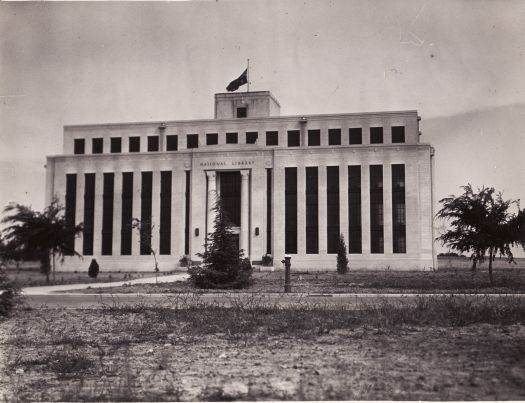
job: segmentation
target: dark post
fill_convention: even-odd
[[[284,292],[287,293],[291,292],[291,281],[290,276],[291,260],[291,256],[287,255],[285,255],[285,259],[281,261],[284,265],[285,267],[285,287]]]

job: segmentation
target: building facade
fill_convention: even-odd
[[[176,270],[183,255],[198,261],[213,223],[215,201],[220,196],[232,221],[242,250],[256,265],[266,253],[273,256],[276,267],[286,253],[292,256],[292,269],[311,270],[335,270],[337,246],[340,233],[345,237],[351,267],[357,269],[385,269],[410,270],[434,267],[432,220],[432,147],[419,142],[418,113],[414,111],[293,116],[280,116],[280,105],[269,91],[215,94],[215,119],[203,120],[64,126],[64,154],[47,158],[46,203],[56,196],[65,206],[66,219],[70,224],[83,222],[83,234],[70,242],[84,258],[66,257],[62,270],[84,270],[94,256],[103,270],[152,270],[151,246],[157,253],[161,270]],[[134,219],[139,219],[143,227],[143,237],[131,224]]]

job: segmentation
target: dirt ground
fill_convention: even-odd
[[[402,327],[387,330],[360,325],[354,328],[326,330],[318,329],[309,333],[269,333],[263,328],[245,334],[229,334],[222,329],[213,332],[190,334],[182,325],[166,335],[161,328],[156,332],[155,323],[147,312],[119,314],[107,311],[53,310],[22,310],[14,317],[0,324],[0,330],[11,332],[3,348],[6,373],[11,385],[10,397],[22,401],[55,400],[142,400],[146,401],[179,400],[391,400],[525,400],[525,324],[490,325],[478,324],[462,327]],[[146,333],[136,333],[143,326]]]

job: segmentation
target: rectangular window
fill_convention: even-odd
[[[85,154],[85,139],[74,139],[74,154]]]
[[[271,237],[272,231],[272,171],[271,167],[266,169],[267,187],[267,194],[266,217],[266,224],[267,222],[266,229],[267,227],[266,251],[267,255],[272,253],[272,241]]]
[[[237,144],[238,142],[238,133],[226,133],[226,144]]]
[[[178,136],[176,135],[167,135],[166,138],[166,150],[169,151],[177,151],[178,149]]]
[[[384,253],[384,238],[383,215],[383,169],[382,165],[370,165],[370,219],[371,241],[371,253]]]
[[[246,144],[256,144],[257,142],[258,136],[258,132],[246,132]]]
[[[299,147],[300,145],[300,131],[298,130],[291,130],[287,132],[288,136],[288,147]]]
[[[119,137],[114,137],[110,138],[110,152],[113,153],[121,153],[122,151],[122,139]]]
[[[362,144],[362,128],[349,128],[349,144],[352,145]]]
[[[66,184],[65,207],[65,225],[68,230],[72,230],[75,226],[76,214],[76,198],[77,174],[66,174]],[[75,241],[75,236],[72,231],[71,234],[67,239],[65,243],[66,251],[65,255],[70,256],[74,255]]]
[[[149,255],[151,251],[151,231],[152,225],[151,221],[152,215],[152,171],[147,172],[142,172],[141,193],[141,217],[140,240],[140,255]]]
[[[393,238],[393,253],[406,253],[406,213],[405,190],[405,164],[392,164],[392,200]]]
[[[140,137],[136,136],[132,136],[134,137],[129,137],[129,152],[140,152]]]
[[[383,127],[370,127],[370,144],[382,144],[383,142]]]
[[[285,253],[296,254],[297,252],[297,222],[298,224],[297,215],[297,167],[289,167],[285,169]]]
[[[148,152],[155,152],[159,151],[159,136],[148,136],[147,139],[148,142],[147,147]]]
[[[327,169],[327,253],[337,253],[337,250],[340,232],[340,215],[339,192],[339,166],[328,166]]]
[[[319,254],[319,228],[318,205],[318,167],[306,167],[306,254]]]
[[[269,146],[277,146],[278,144],[278,132],[276,131],[270,131],[266,132],[266,145]]]
[[[350,254],[358,254],[362,253],[362,241],[361,212],[361,166],[357,165],[355,166],[348,166],[348,198],[349,230],[348,249]]]
[[[405,127],[403,126],[393,126],[392,129],[392,143],[404,143],[405,141]]]
[[[329,140],[329,145],[341,145],[341,129],[330,129],[328,130]]]
[[[188,134],[187,137],[187,148],[189,149],[198,148],[199,144],[198,139],[198,134]]]
[[[169,255],[171,252],[171,213],[172,191],[172,171],[161,171],[160,208],[160,216],[159,233],[160,237],[159,254],[164,255]]]
[[[103,153],[103,138],[93,138],[92,141],[92,154],[99,154]]]
[[[314,130],[308,130],[308,146],[320,146],[320,130],[316,129]]]
[[[132,255],[132,225],[133,203],[133,172],[122,172],[122,205],[121,228],[121,255]]]
[[[206,145],[217,145],[218,143],[218,133],[207,133],[206,136]]]
[[[189,255],[189,239],[190,227],[189,229],[190,221],[190,198],[191,180],[190,171],[185,171],[185,232],[184,230],[185,236],[185,246],[184,244],[185,255]]]
[[[246,118],[247,116],[247,107],[238,107],[237,110],[237,118]]]
[[[95,201],[95,173],[89,173],[85,175],[84,204],[84,217],[83,224],[84,222],[83,237],[83,255],[93,255],[93,245],[94,223]]]
[[[103,173],[103,195],[102,218],[102,255],[112,255],[113,218],[113,211],[114,189],[114,173]]]

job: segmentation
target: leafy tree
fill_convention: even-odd
[[[339,239],[337,250],[337,272],[340,274],[344,274],[348,272],[348,263],[347,252],[346,254],[347,249],[343,234],[341,232]]]
[[[216,214],[213,227],[214,231],[208,234],[207,241],[207,246],[204,253],[197,255],[203,259],[203,265],[190,267],[188,270],[190,277],[196,286],[200,288],[233,289],[243,288],[249,286],[251,282],[252,268],[248,259],[244,258],[243,250],[239,250],[236,236],[231,231],[232,224],[228,217],[221,200],[219,198],[214,209]]]
[[[494,188],[478,188],[476,193],[470,184],[463,186],[464,193],[457,197],[452,195],[439,201],[443,206],[436,216],[441,219],[450,220],[450,228],[436,239],[461,253],[471,253],[470,257],[473,262],[473,270],[475,271],[477,263],[481,263],[485,260],[485,256],[488,251],[489,265],[489,279],[493,282],[492,264],[497,254],[506,258],[509,262],[513,261],[512,247],[520,245],[525,248],[525,211],[520,209],[518,200],[504,200],[501,193],[496,194]],[[509,212],[509,208],[514,205],[518,208],[517,214]]]
[[[134,218],[132,220],[132,228],[134,228],[138,231],[141,254],[145,251],[153,256],[154,262],[154,270],[156,278],[156,283],[158,280],[159,267],[157,259],[157,251],[153,248],[152,243],[152,236],[154,229],[155,231],[156,225],[150,220],[145,220],[141,221],[140,219]]]
[[[63,261],[65,255],[82,256],[74,250],[74,239],[82,230],[82,224],[74,225],[67,223],[63,213],[64,208],[55,198],[50,205],[42,212],[33,211],[30,207],[18,204],[10,204],[4,210],[4,214],[8,214],[1,222],[9,225],[2,232],[4,240],[10,255],[19,259],[32,259],[36,257],[41,261],[41,269],[48,283],[51,266],[50,259],[52,259],[53,278],[55,277],[56,257]]]

